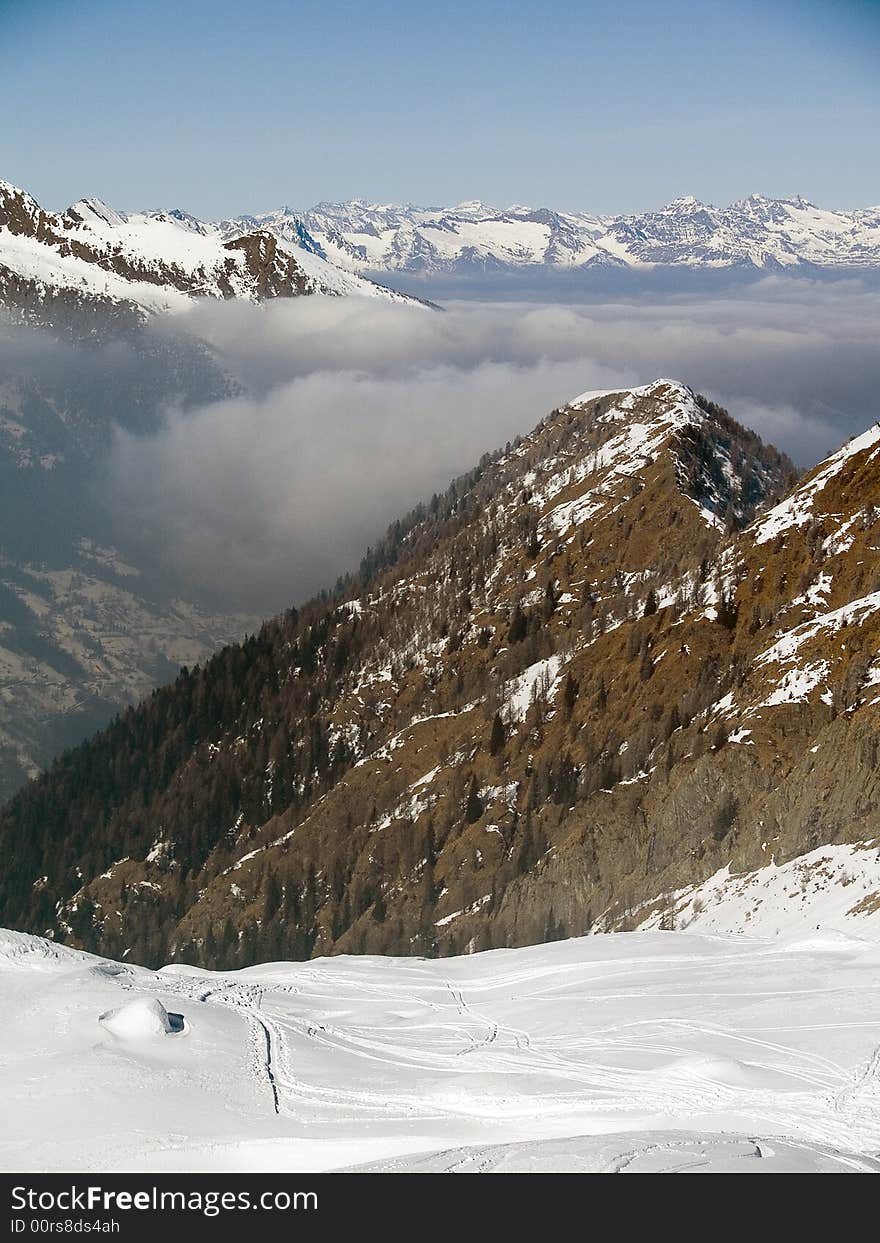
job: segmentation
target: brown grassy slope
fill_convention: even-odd
[[[493,501],[469,524],[429,550],[418,548],[377,584],[344,623],[358,626],[371,617],[383,637],[332,706],[331,727],[365,755],[304,815],[284,811],[231,849],[224,842],[204,868],[199,896],[180,920],[176,943],[201,942],[228,924],[240,933],[278,921],[266,892],[316,893],[316,950],[456,950],[476,936],[481,943],[532,940],[551,930],[581,931],[610,904],[643,893],[639,880],[663,875],[668,855],[691,874],[690,849],[645,824],[643,805],[652,781],[633,781],[646,765],[661,773],[671,753],[682,770],[699,762],[685,754],[708,746],[700,714],[732,685],[736,634],[720,623],[696,619],[727,537],[723,528],[748,506],[742,494],[762,476],[764,492],[780,486],[787,466],[779,457],[736,444],[733,482],[713,496],[705,458],[714,451],[730,461],[730,426],[706,420],[680,427],[667,414],[681,398],[674,386],[660,386],[641,396],[625,414],[603,424],[615,398],[556,412],[498,466]],[[648,428],[658,441],[651,453],[593,462],[596,452],[633,424]],[[522,671],[551,659],[552,689],[537,683],[536,703],[512,712],[511,697]],[[113,905],[113,878],[88,892],[104,911]],[[492,726],[497,712],[504,727],[504,746],[492,754]],[[652,588],[668,604],[642,617]],[[703,811],[709,821],[723,814],[710,798]],[[510,637],[519,611],[525,634]],[[709,522],[700,503],[720,511]],[[480,803],[467,807],[472,786]]]

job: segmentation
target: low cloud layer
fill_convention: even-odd
[[[580,386],[585,372],[578,363],[539,363],[526,367],[486,362],[470,369],[435,364],[404,376],[380,377],[348,371],[323,371],[275,386],[262,396],[219,402],[190,413],[171,415],[161,436],[144,439],[125,434],[118,442],[114,466],[117,501],[155,545],[164,548],[191,586],[242,607],[273,609],[331,585],[340,572],[356,566],[366,547],[383,533],[388,523],[474,464],[483,453],[531,428],[544,411]],[[619,377],[594,366],[586,373],[587,387],[617,383]]]
[[[580,306],[457,303],[441,314],[358,299],[305,299],[262,306],[205,304],[178,324],[209,342],[247,395],[167,415],[161,433],[147,437],[120,432],[113,455],[113,491],[124,525],[164,552],[189,585],[261,611],[303,599],[353,565],[390,520],[473,464],[481,454],[528,430],[550,409],[586,389],[641,383],[662,375],[680,378],[728,407],[731,413],[806,466],[878,417],[880,379],[880,294],[848,282],[828,284],[772,279],[725,297]]]

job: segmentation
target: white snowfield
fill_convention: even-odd
[[[860,868],[877,898],[877,847],[853,847],[836,855],[805,900],[780,869],[764,869],[726,896],[721,877],[703,889],[717,900],[712,932],[702,933],[696,892],[676,896],[679,919],[693,930],[612,934],[441,960],[343,957],[267,965],[225,975],[177,966],[154,972],[81,954],[26,934],[0,932],[0,998],[4,1020],[0,1045],[0,1166],[7,1170],[314,1171],[361,1167],[381,1170],[869,1172],[880,1171],[880,913],[866,914],[865,885],[850,883]],[[762,876],[776,921],[755,920],[759,938],[736,932],[758,900]],[[862,915],[849,925],[846,904],[860,904]],[[831,889],[850,892],[834,903]]]

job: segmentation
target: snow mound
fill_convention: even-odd
[[[667,1073],[682,1078],[731,1087],[744,1088],[755,1088],[767,1086],[768,1077],[775,1078],[772,1072],[768,1072],[766,1068],[743,1062],[718,1054],[705,1054],[697,1053],[677,1059],[666,1066]]]
[[[156,999],[143,997],[100,1015],[98,1021],[117,1038],[132,1041],[149,1040],[179,1034],[185,1030],[185,1021],[180,1014],[170,1014],[162,1003]]]
[[[182,978],[212,978],[216,977],[216,973],[204,968],[180,963],[170,963],[159,968],[156,974]]]
[[[801,953],[861,953],[876,947],[875,943],[862,938],[852,936],[835,929],[824,929],[813,934],[787,941],[781,948],[784,952]]]

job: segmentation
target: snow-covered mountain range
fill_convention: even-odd
[[[608,274],[665,270],[735,272],[880,270],[880,206],[846,211],[822,209],[801,198],[774,200],[756,194],[721,209],[684,196],[658,211],[627,215],[602,215],[518,206],[501,209],[476,201],[438,209],[361,202],[321,203],[305,211],[288,207],[208,223],[180,210],[121,213],[95,197],[82,199],[58,214],[44,210],[27,192],[0,180],[0,302],[51,319],[74,307],[144,314],[185,310],[197,298],[261,300],[305,294],[358,295],[397,301],[405,296],[371,280],[395,274],[477,277],[511,272]]]
[[[150,313],[184,311],[198,298],[262,300],[308,294],[368,296],[396,300],[403,296],[332,264],[305,233],[299,238],[290,228],[285,235],[259,227],[235,230],[204,223],[181,211],[118,212],[97,198],[82,199],[58,214],[44,210],[30,194],[8,182],[0,181],[0,305],[20,309],[54,326],[58,313],[86,308],[136,320]]]
[[[602,215],[518,206],[501,209],[478,202],[428,209],[407,205],[377,205],[358,200],[340,204],[322,203],[304,212],[289,208],[220,222],[220,231],[229,239],[247,230],[266,229],[287,244],[312,246],[321,257],[351,272],[459,273],[544,268],[556,270],[683,268],[782,270],[880,267],[880,206],[847,211],[822,209],[800,197],[776,200],[756,194],[723,208],[707,205],[690,196],[680,197],[660,210],[628,215]]]

